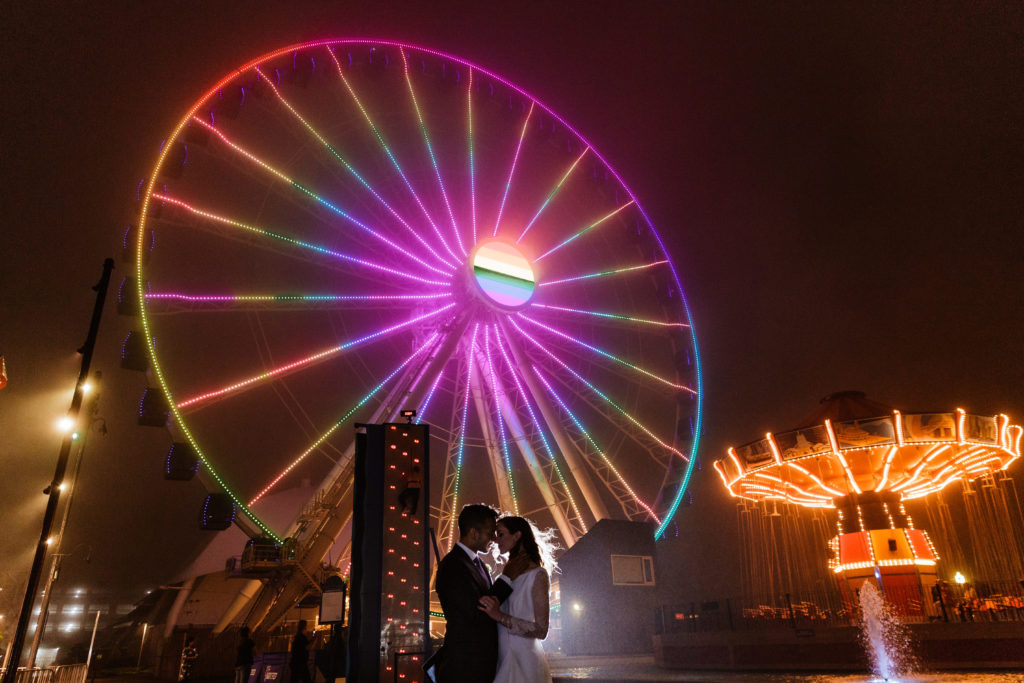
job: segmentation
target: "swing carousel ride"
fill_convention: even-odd
[[[904,413],[869,399],[859,392],[843,392],[824,398],[820,409],[806,420],[803,427],[779,433],[768,433],[762,439],[728,450],[726,456],[713,464],[728,492],[743,505],[759,504],[777,518],[779,505],[816,510],[836,510],[835,531],[829,543],[829,569],[839,579],[846,600],[866,580],[873,580],[898,601],[902,613],[919,613],[930,602],[931,588],[936,584],[939,555],[927,531],[917,528],[906,507],[907,502],[938,497],[944,489],[957,482],[973,493],[975,485],[995,489],[1010,481],[1006,469],[1020,457],[1022,426],[1012,424],[1006,415],[989,416],[970,414],[959,408],[952,412]],[[1011,532],[1006,543],[1020,544]],[[1006,533],[1007,529],[991,529],[991,534]]]

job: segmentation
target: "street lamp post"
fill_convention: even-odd
[[[60,485],[63,480],[73,441],[72,433],[66,433],[63,439],[55,470],[54,478],[49,487],[49,497],[39,541],[37,545],[19,620],[12,642],[9,664],[4,674],[3,683],[15,683],[25,637],[48,546],[50,534],[60,498]],[[82,366],[73,394],[69,417],[77,421],[83,398],[83,386],[88,376],[111,273],[114,266],[113,258],[104,261],[101,279],[94,288],[97,294],[86,342],[79,350],[82,354]]]
[[[101,373],[97,371],[94,375],[91,391],[93,395],[88,410],[90,417],[89,425],[83,431],[73,473],[70,479],[67,502],[64,507],[60,528],[54,539],[52,553],[53,561],[43,589],[39,616],[26,663],[27,668],[33,668],[45,629],[50,601],[52,596],[53,584],[57,581],[63,560],[74,553],[61,553],[66,526],[68,522],[89,433],[94,425],[99,424],[102,435],[106,433],[105,421],[95,416],[98,410],[99,392]],[[92,549],[88,546],[89,550],[86,556],[87,563]]]

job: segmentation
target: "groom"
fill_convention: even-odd
[[[478,608],[479,599],[485,595],[492,595],[503,601],[512,591],[511,580],[523,569],[507,566],[503,575],[493,582],[478,553],[484,552],[495,539],[497,511],[486,505],[472,504],[464,507],[458,517],[459,542],[439,563],[436,575],[435,587],[447,621],[445,642],[435,658],[437,683],[491,683],[495,675],[498,656],[498,642],[496,623]]]

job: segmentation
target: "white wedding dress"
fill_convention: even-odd
[[[552,681],[549,667],[541,643],[547,634],[549,622],[549,578],[547,572],[540,566],[521,575],[512,581],[513,592],[500,607],[503,617],[498,621],[499,653],[498,668],[494,683],[548,683]]]

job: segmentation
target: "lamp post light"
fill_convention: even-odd
[[[60,552],[74,497],[75,490],[85,450],[88,433],[94,425],[99,425],[100,434],[106,434],[105,419],[95,416],[98,411],[99,394],[96,390],[101,378],[101,373],[97,371],[94,375],[94,379],[84,382],[82,389],[83,394],[92,394],[92,399],[88,405],[89,423],[79,447],[73,473],[70,478],[70,484],[66,481],[61,481],[57,487],[59,493],[69,491],[67,503],[65,504],[59,529],[56,535],[47,540],[47,545],[52,547],[51,552],[53,559],[42,593],[41,606],[26,665],[31,669],[34,665],[45,629],[54,582],[58,580],[62,561],[75,551],[64,553]],[[74,427],[74,421],[69,418],[62,418],[70,423],[63,432],[71,431]],[[86,563],[92,553],[92,546],[87,546]],[[76,439],[78,432],[73,432],[71,438]],[[88,544],[80,544],[75,550]]]
[[[44,515],[40,539],[37,545],[17,626],[11,642],[11,653],[8,665],[3,676],[3,683],[15,683],[26,633],[47,551],[47,543],[60,499],[59,485],[63,480],[73,441],[72,434],[66,434],[63,438],[52,483],[49,487],[49,497]],[[104,260],[102,277],[94,288],[97,293],[86,341],[79,350],[82,355],[81,371],[74,390],[69,415],[76,420],[80,410],[83,398],[83,386],[87,381],[111,273],[114,266],[113,258]]]

